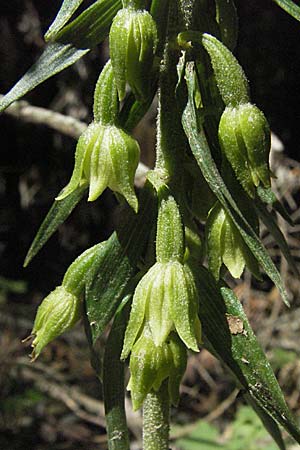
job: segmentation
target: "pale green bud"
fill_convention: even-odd
[[[253,198],[255,194],[255,189],[261,182],[264,187],[270,187],[270,172],[268,163],[270,147],[270,130],[266,119],[264,115],[256,106],[249,103],[245,103],[235,107],[227,107],[223,113],[219,125],[219,140],[221,147],[233,169],[237,178],[247,193]]]
[[[138,142],[123,130],[113,125],[103,125],[100,123],[91,123],[88,128],[81,136],[78,142],[75,157],[75,167],[70,181],[57,200],[60,200],[66,197],[83,182],[89,181],[89,201],[93,201],[97,199],[107,187],[114,191],[123,195],[131,207],[137,212],[138,206],[138,201],[133,187],[135,172],[138,165],[140,152]]]
[[[236,226],[220,204],[218,202],[210,212],[206,225],[206,233],[208,260],[208,266],[214,276],[218,281],[222,263],[226,266],[231,274],[235,278],[240,278],[246,265],[253,274],[259,278],[259,272],[258,263],[242,238]]]
[[[82,311],[82,303],[80,298],[67,291],[64,286],[59,286],[46,297],[38,309],[32,332],[34,339],[32,343],[33,351],[31,357],[35,360],[47,344],[60,335],[74,326],[76,322],[80,319]]]
[[[135,290],[129,322],[126,330],[124,344],[121,357],[126,359],[146,321],[151,332],[155,345],[159,346],[163,344],[172,330],[176,330],[181,339],[187,347],[198,352],[198,343],[197,336],[201,333],[196,333],[195,329],[200,326],[196,320],[198,312],[198,296],[193,276],[190,270],[187,266],[175,261],[168,263],[155,263],[141,280]]]
[[[157,43],[157,29],[156,24],[150,13],[145,10],[136,10],[130,7],[122,9],[118,12],[113,21],[110,32],[110,51],[111,59],[120,100],[124,100],[127,81],[138,100],[143,101],[147,100],[149,93],[152,67]]]
[[[168,387],[170,398],[173,404],[177,404],[179,397],[179,386],[186,367],[187,356],[185,347],[176,334],[171,333],[167,341],[158,347],[153,340],[149,329],[145,327],[142,334],[133,347],[130,359],[130,369],[131,375],[127,390],[131,390],[131,395],[134,411],[141,407],[146,396],[152,389],[159,390],[161,383],[168,378]]]

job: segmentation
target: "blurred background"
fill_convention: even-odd
[[[82,201],[70,217],[27,268],[22,267],[25,255],[54,197],[67,182],[72,172],[75,140],[44,125],[33,124],[11,111],[0,116],[1,155],[0,168],[0,415],[0,448],[7,450],[107,449],[101,386],[90,365],[87,345],[81,324],[46,348],[39,360],[32,364],[28,357],[30,349],[20,341],[30,334],[37,306],[45,295],[60,283],[67,266],[86,248],[108,237],[113,229],[113,209],[115,201],[111,193],[105,192],[100,201],[90,204]],[[249,2],[237,0],[240,22],[240,35],[236,53],[250,81],[252,99],[265,113],[279,140],[273,140],[272,167],[277,177],[273,186],[296,222],[294,229],[280,222],[295,258],[300,262],[300,222],[299,203],[300,181],[300,55],[299,50],[300,24],[283,12],[270,0],[253,0]],[[183,384],[179,410],[173,411],[172,448],[187,450],[206,450],[220,448],[229,450],[276,449],[255,415],[244,403],[231,377],[208,352],[202,351],[197,355],[191,355]],[[291,410],[300,418],[300,282],[291,275],[271,236],[262,227],[262,236],[287,285],[291,300],[291,310],[284,307],[276,290],[266,277],[261,284],[255,283],[248,272],[237,284],[229,280],[243,303],[251,323],[272,364]],[[36,60],[44,48],[43,34],[49,26],[61,4],[61,0],[0,0],[0,94],[5,94]],[[108,54],[106,42],[70,68],[46,82],[27,95],[25,100],[31,104],[65,114],[87,123],[91,120],[91,107],[95,83]],[[142,161],[151,167],[155,137],[155,109],[146,116],[135,132],[143,150]],[[138,449],[141,435],[139,414],[133,415],[128,404],[132,448]],[[93,2],[84,1],[84,7]]]

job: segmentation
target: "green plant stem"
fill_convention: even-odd
[[[129,450],[129,437],[126,419],[124,400],[124,362],[120,360],[120,356],[124,338],[125,331],[129,313],[129,306],[128,304],[116,313],[114,321],[106,345],[104,357],[103,380],[105,411],[107,425],[108,441],[108,446],[109,450]],[[125,301],[129,298],[127,297]]]
[[[174,186],[179,184],[183,159],[185,144],[185,140],[181,124],[181,116],[176,99],[177,71],[177,64],[180,56],[180,52],[176,44],[176,39],[181,22],[178,1],[173,0],[169,4],[169,9],[167,33],[163,57],[160,68],[158,102],[156,165],[155,169],[161,172],[168,182],[168,184]]]
[[[152,391],[146,397],[143,410],[143,450],[169,450],[169,398],[167,384],[165,381],[161,386],[158,392]]]

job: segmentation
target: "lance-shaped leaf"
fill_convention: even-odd
[[[56,42],[51,42],[46,48],[38,60],[3,98],[0,103],[0,112],[6,109],[12,103],[20,98],[40,84],[54,75],[60,72],[74,63],[91,50],[90,49],[98,44],[105,38],[108,33],[110,25],[115,14],[121,6],[121,0],[98,0],[86,10],[81,15],[68,25],[62,29],[56,37]]]
[[[62,5],[55,19],[44,36],[46,41],[47,41],[55,37],[55,36],[68,21],[79,7],[84,0],[64,0]]]
[[[240,302],[231,290],[225,286],[221,287],[217,286],[208,270],[202,267],[197,269],[198,276],[197,283],[201,304],[199,316],[202,323],[205,343],[208,349],[224,362],[238,380],[238,384],[242,387],[259,407],[263,409],[266,414],[285,428],[297,442],[300,442],[300,431],[286,404],[282,393],[269,363],[251,328]]]
[[[279,247],[286,260],[296,276],[299,276],[299,272],[293,257],[292,256],[290,250],[283,234],[279,228],[277,224],[276,218],[274,213],[268,211],[265,205],[261,202],[257,201],[256,204],[256,209],[261,219],[264,223],[269,232],[271,233]]]
[[[286,12],[297,20],[300,21],[300,6],[296,4],[295,3],[294,1],[290,0],[273,0],[276,4],[280,6]]]
[[[122,225],[108,240],[105,247],[105,251],[95,258],[94,265],[89,275],[87,282],[86,296],[87,314],[91,332],[92,343],[94,343],[102,333],[106,325],[110,321],[131,283],[132,285],[132,279],[137,271],[137,264],[147,242],[149,234],[153,225],[154,216],[156,209],[155,202],[152,193],[146,188],[141,196],[139,213],[135,214],[131,211],[126,211],[122,218]]]
[[[24,262],[24,267],[28,266],[28,265],[33,258],[41,249],[58,228],[67,218],[82,198],[84,194],[87,189],[88,184],[86,183],[80,186],[79,186],[67,197],[60,201],[55,200],[53,204],[41,225],[29,249]]]
[[[288,305],[288,297],[280,275],[274,264],[253,228],[249,223],[233,198],[222,178],[210,151],[203,129],[197,122],[197,115],[194,101],[195,83],[193,62],[186,65],[186,79],[188,90],[188,102],[183,114],[182,120],[183,126],[193,154],[201,170],[204,177],[212,190],[238,229],[242,237],[249,248],[267,274],[278,288],[285,303]]]

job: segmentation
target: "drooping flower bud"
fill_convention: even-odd
[[[208,258],[208,264],[209,268],[217,281],[219,278],[220,270],[223,263],[228,269],[231,274],[235,279],[240,277],[246,265],[255,276],[259,279],[259,270],[257,261],[243,240],[238,230],[233,222],[219,203],[217,203],[210,212],[206,225],[206,234]]]
[[[127,7],[118,12],[113,21],[110,32],[110,54],[120,101],[125,98],[126,81],[129,84],[134,94],[138,100],[143,101],[147,100],[149,91],[153,61],[156,49],[157,41],[157,27],[150,13],[145,10],[137,10],[131,7]]]
[[[178,402],[179,396],[179,386],[186,367],[187,356],[186,349],[184,345],[175,333],[171,333],[167,341],[158,347],[153,341],[150,330],[145,327],[142,334],[133,347],[130,359],[130,369],[131,375],[128,388],[131,392],[134,411],[141,407],[146,396],[151,389],[158,390],[164,380],[168,379],[168,389],[171,401],[175,406]]]
[[[33,350],[32,355],[33,360],[37,358],[45,346],[54,339],[74,326],[81,316],[81,307],[82,303],[80,298],[67,291],[64,286],[59,286],[46,297],[38,309],[32,332],[34,339],[32,343]]]
[[[256,106],[249,103],[245,103],[235,107],[227,107],[224,111],[220,120],[219,127],[219,140],[222,150],[225,154],[235,173],[237,178],[247,193],[253,198],[255,194],[255,187],[258,187],[261,182],[264,187],[270,187],[270,172],[268,163],[270,147],[270,130],[266,119],[264,115]]]
[[[66,272],[61,286],[59,286],[46,297],[38,308],[32,332],[30,338],[34,338],[32,344],[33,349],[32,356],[33,360],[37,358],[45,346],[54,339],[71,328],[80,319],[82,311],[82,298],[85,287],[87,274],[93,263],[95,256],[102,250],[105,243],[101,242],[88,249],[76,258],[74,262],[71,264]]]
[[[197,320],[198,308],[198,296],[193,276],[188,266],[183,264],[184,248],[183,229],[177,204],[172,196],[168,196],[167,199],[162,200],[159,208],[156,245],[157,261],[144,276],[137,286],[134,294],[129,322],[126,331],[122,354],[122,358],[126,358],[131,350],[145,321],[149,326],[155,345],[160,346],[165,342],[171,330],[175,329],[186,346],[194,351],[198,351],[198,337],[201,333],[197,331],[201,327]]]
[[[87,129],[80,137],[77,146],[75,157],[75,167],[70,181],[57,200],[60,200],[66,197],[77,187],[88,179],[90,185],[89,190],[89,201],[93,201],[97,199],[107,187],[114,191],[123,195],[131,207],[137,212],[138,202],[133,186],[135,173],[139,160],[139,154],[140,152],[138,142],[123,130],[113,125],[103,125],[100,123],[91,123]]]
[[[144,321],[148,322],[156,346],[163,345],[172,329],[176,329],[178,334],[187,347],[198,352],[198,342],[195,333],[195,327],[198,327],[197,317],[198,309],[198,298],[194,280],[190,270],[187,266],[175,261],[168,263],[156,263],[146,274],[139,283],[134,294],[130,318],[126,332],[122,354],[122,358],[126,358],[133,346],[143,325]]]

